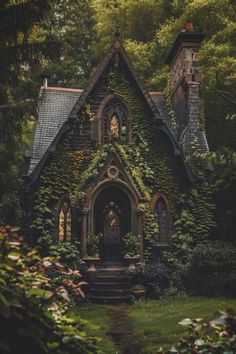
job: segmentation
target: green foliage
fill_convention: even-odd
[[[95,153],[92,157],[93,157],[87,169],[84,170],[79,178],[78,184],[73,192],[72,197],[72,202],[74,203],[79,199],[84,197],[85,190],[89,187],[90,183],[99,175],[100,170],[104,165],[108,156],[109,152],[115,151],[112,145],[108,145],[106,146],[101,146]]]
[[[75,282],[75,275],[80,276],[78,271],[67,270],[53,258],[41,258],[36,251],[28,250],[25,244],[23,249],[23,239],[14,234],[8,229],[0,229],[0,324],[1,328],[0,339],[0,343],[1,353],[28,354],[34,353],[43,354],[56,353],[54,354],[79,353],[96,353],[96,348],[94,339],[87,337],[83,330],[83,322],[79,316],[72,318],[67,315],[65,311],[68,307],[68,302],[69,298],[68,291],[73,291],[78,296],[83,295],[80,288],[82,284],[80,281]],[[64,277],[64,284],[59,286],[53,291],[50,278],[46,275],[50,270],[57,270]],[[63,303],[60,299],[65,299]]]
[[[234,296],[236,291],[236,250],[235,245],[227,242],[214,241],[214,242],[201,243],[196,246],[192,252],[190,265],[187,272],[185,282],[189,292],[196,295],[205,295],[210,296],[223,295]]]
[[[147,291],[147,295],[151,298],[159,299],[170,285],[171,277],[171,269],[166,264],[159,262],[155,263],[143,264],[138,265],[134,270],[130,270],[125,273],[133,285],[139,284],[145,287]]]
[[[90,156],[92,152],[88,151],[85,151],[74,153],[68,150],[70,139],[70,133],[61,143],[54,155],[51,162],[44,170],[40,178],[40,182],[39,187],[35,194],[34,200],[33,217],[30,229],[29,241],[35,244],[37,243],[42,254],[47,254],[52,243],[52,237],[56,221],[56,206],[62,197],[69,196],[72,190],[75,189],[79,180],[79,175],[80,169],[90,161]],[[52,212],[54,208],[55,213]]]
[[[203,99],[205,104],[204,110],[206,118],[206,129],[211,148],[217,149],[223,146],[235,144],[231,136],[235,138],[235,133],[229,128],[230,124],[224,119],[236,112],[233,102],[227,100],[222,91],[235,97],[236,93],[235,61],[235,33],[236,7],[234,1],[222,0],[214,1],[210,0],[172,1],[167,2],[162,0],[155,1],[151,0],[143,0],[138,3],[133,0],[121,0],[112,2],[104,0],[100,1],[94,0],[92,4],[94,11],[95,28],[100,40],[94,43],[95,53],[101,55],[110,44],[110,38],[119,17],[122,39],[127,50],[137,69],[148,85],[156,90],[163,90],[167,85],[167,69],[164,64],[164,60],[173,43],[176,36],[190,18],[193,22],[195,29],[206,33],[200,52],[200,63]]]
[[[218,239],[220,240],[233,242],[235,241],[235,237],[236,217],[235,219],[236,211],[235,199],[236,197],[236,156],[235,152],[231,149],[224,149],[219,152],[211,152],[207,154],[206,158],[208,158],[213,165],[214,169],[211,174],[211,182],[213,190],[213,195],[214,201],[216,205],[215,213],[215,218],[217,221],[217,227],[214,232],[214,236],[213,239]]]
[[[68,242],[57,242],[59,243],[55,243],[50,246],[49,255],[57,257],[61,260],[60,261],[65,267],[70,268],[74,270],[76,269],[80,269],[82,263],[83,263],[80,251],[80,243],[78,242],[74,242],[73,244]]]
[[[49,76],[49,81],[51,86],[75,87],[81,88],[85,85],[94,66],[97,63],[92,50],[92,45],[96,38],[96,33],[93,29],[94,24],[93,13],[90,0],[59,0],[53,2],[52,7],[53,16],[50,17],[42,26],[43,34],[49,36],[55,41],[61,43],[61,48],[60,53],[57,57],[47,61],[44,65],[41,74]]]
[[[189,332],[189,336],[180,340],[179,344],[168,351],[167,350],[167,354],[176,353],[182,354],[192,352],[190,353],[209,354],[233,354],[236,349],[236,318],[233,312],[221,312],[220,317],[211,321],[207,324],[202,322],[202,318],[195,318],[191,319],[187,318],[179,322],[180,325],[186,327]],[[165,353],[159,350],[159,354],[163,354]]]
[[[99,257],[100,255],[100,249],[101,241],[103,236],[100,232],[98,235],[88,235],[87,239],[86,248],[87,252],[87,256],[92,257]]]
[[[122,239],[122,240],[124,243],[124,255],[129,257],[133,257],[141,255],[140,254],[140,235],[136,235],[132,233],[126,233]]]
[[[153,124],[152,115],[144,100],[136,86],[132,84],[128,73],[120,70],[118,72],[109,72],[109,87],[117,94],[124,98],[129,106],[131,112],[133,137],[135,144],[131,146],[116,146],[123,163],[133,178],[144,198],[144,202],[139,207],[139,211],[143,213],[144,217],[144,246],[147,250],[152,244],[154,235],[158,232],[157,224],[152,211],[151,198],[159,191],[165,193],[169,201],[172,208],[171,212],[175,215],[177,204],[177,200],[180,193],[181,183],[178,177],[177,166],[171,155],[170,147],[165,139],[155,128]]]
[[[35,100],[38,89],[37,83],[32,83],[30,77],[33,71],[40,63],[47,50],[44,45],[45,38],[38,38],[38,30],[40,22],[46,16],[50,9],[50,2],[47,0],[38,0],[33,2],[28,0],[21,0],[17,1],[7,0],[1,2],[0,9],[0,18],[1,40],[0,49],[1,53],[0,58],[0,165],[0,216],[1,224],[9,223],[14,224],[19,223],[20,216],[19,195],[19,191],[22,185],[21,177],[23,174],[23,157],[28,141],[27,137],[32,118],[35,114]],[[31,87],[30,91],[27,86]]]

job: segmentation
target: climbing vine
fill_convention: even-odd
[[[59,145],[50,162],[44,169],[41,175],[38,188],[35,195],[35,203],[33,212],[32,233],[37,239],[41,248],[45,253],[52,242],[51,234],[55,234],[55,207],[63,196],[69,196],[73,207],[77,207],[79,199],[85,199],[89,189],[99,176],[107,161],[109,154],[116,153],[142,196],[142,201],[137,210],[143,214],[144,222],[144,241],[146,250],[152,245],[154,236],[158,233],[158,228],[152,208],[152,201],[157,192],[165,193],[171,207],[171,215],[174,225],[174,233],[172,239],[172,244],[176,255],[183,255],[183,260],[188,252],[199,241],[206,239],[210,231],[214,226],[214,206],[211,200],[212,191],[208,183],[204,180],[200,181],[198,185],[192,186],[188,183],[182,162],[173,156],[172,148],[166,136],[158,129],[157,124],[153,119],[153,115],[137,86],[133,84],[132,78],[129,73],[124,70],[115,71],[111,70],[107,72],[107,80],[109,88],[112,92],[122,97],[128,105],[131,113],[132,137],[132,144],[122,145],[115,142],[101,146],[73,151],[70,148],[70,143],[74,130],[78,129],[83,132],[83,127],[95,118],[90,106],[85,105],[85,109],[78,114],[74,126]],[[172,124],[176,124],[174,115],[172,115]]]
[[[145,202],[140,207],[144,215],[144,230],[145,240],[151,242],[154,236],[158,232],[156,222],[153,214],[151,202],[153,196],[158,192],[163,192],[170,201],[171,207],[171,214],[177,215],[177,200],[181,192],[181,182],[176,172],[177,166],[171,155],[170,147],[161,133],[157,130],[153,121],[152,114],[149,107],[145,104],[140,92],[132,82],[125,72],[109,72],[109,85],[112,91],[123,98],[127,103],[130,109],[132,122],[133,144],[129,146],[121,145],[116,147],[127,169],[131,174],[145,198]]]
[[[53,242],[52,236],[55,235],[57,225],[55,225],[57,208],[56,207],[61,198],[65,196],[71,198],[71,193],[76,187],[79,180],[80,173],[86,168],[90,161],[93,153],[91,150],[75,151],[70,151],[70,142],[73,130],[61,141],[49,164],[44,169],[39,179],[39,184],[34,196],[34,203],[32,217],[32,222],[30,228],[30,241],[38,246],[42,254],[47,254]]]

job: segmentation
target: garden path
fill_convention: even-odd
[[[122,354],[140,354],[143,347],[143,344],[139,340],[137,330],[133,323],[132,319],[128,315],[128,313],[125,305],[118,304],[120,305],[109,305],[107,309],[108,316],[110,321],[110,328],[108,332],[107,331],[107,336],[111,339],[118,348]]]

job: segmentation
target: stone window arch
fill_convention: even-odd
[[[60,204],[58,212],[58,241],[63,242],[71,242],[72,240],[72,212],[70,203],[68,199],[63,199]]]
[[[105,144],[110,143],[114,141],[122,144],[126,144],[130,143],[130,135],[131,137],[130,127],[129,112],[126,105],[120,98],[114,98],[107,102],[103,110],[101,121],[101,142]]]
[[[156,198],[155,197],[154,208],[154,214],[155,220],[158,226],[158,233],[159,234],[155,235],[155,240],[157,244],[162,244],[166,245],[170,243],[171,220],[170,210],[168,201],[166,197],[162,194],[158,194]]]

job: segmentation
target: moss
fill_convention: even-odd
[[[55,215],[54,210],[57,202],[65,195],[69,196],[74,207],[76,207],[80,198],[86,197],[88,189],[95,181],[105,164],[110,153],[115,152],[119,157],[125,168],[132,178],[143,199],[138,208],[144,215],[144,246],[148,250],[152,243],[153,237],[158,231],[151,203],[157,192],[165,193],[171,208],[171,215],[175,225],[175,233],[172,241],[178,256],[184,251],[186,255],[188,250],[196,244],[197,240],[206,239],[210,231],[214,226],[213,216],[214,206],[211,199],[212,191],[207,182],[202,182],[197,186],[190,186],[187,182],[183,165],[174,157],[168,138],[159,131],[157,126],[153,119],[153,115],[139,89],[127,71],[121,69],[119,72],[110,70],[107,74],[106,80],[111,91],[122,97],[129,107],[131,116],[133,143],[129,145],[109,144],[91,149],[75,151],[70,151],[70,140],[76,129],[82,130],[94,117],[88,104],[78,115],[76,121],[70,132],[59,145],[50,162],[44,169],[40,177],[38,189],[35,195],[35,204],[33,214],[32,233],[39,241],[42,249],[46,252],[55,226]],[[172,124],[175,124],[174,115]]]

